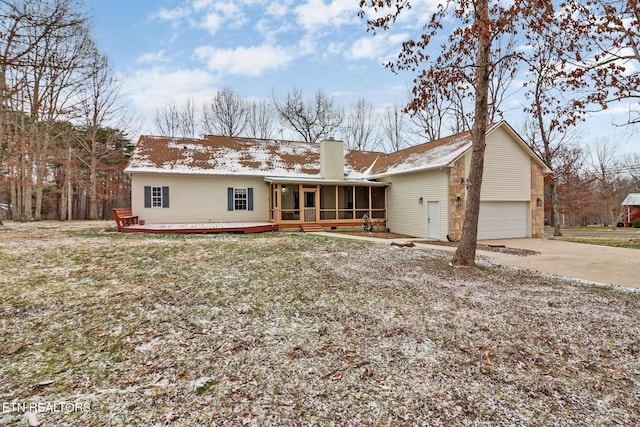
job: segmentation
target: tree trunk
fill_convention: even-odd
[[[92,154],[90,166],[90,174],[89,197],[89,210],[88,219],[93,220],[98,220],[98,215],[97,184],[97,162],[95,150],[96,142],[92,143]]]
[[[562,236],[560,228],[560,220],[559,207],[559,203],[557,195],[557,188],[555,182],[551,182],[550,187],[551,198],[552,208],[552,220],[554,227],[554,236]]]
[[[35,166],[36,168],[35,202],[34,220],[38,221],[42,220],[42,214],[41,216],[44,188],[44,181],[47,170],[48,154],[47,156],[48,146],[47,137],[44,135],[43,140],[35,144],[37,152],[36,154],[37,162]]]
[[[460,242],[452,261],[453,265],[475,266],[475,259],[477,244],[477,235],[481,188],[483,174],[485,145],[488,111],[488,96],[490,80],[490,67],[491,35],[488,12],[488,0],[481,0],[476,3],[476,28],[478,40],[477,63],[477,68],[475,80],[475,104],[474,125],[472,131],[472,153],[469,176],[467,180],[467,201],[464,220]]]
[[[10,187],[10,199],[11,203],[10,204],[11,217],[14,221],[18,218],[18,213],[17,209],[18,205],[18,180],[14,177],[10,177],[9,183]],[[14,169],[12,173],[15,173],[15,169]]]
[[[23,144],[22,156],[19,163],[19,175],[18,210],[19,215],[17,219],[21,222],[26,222],[32,220],[32,174],[33,170],[31,158],[31,154]]]

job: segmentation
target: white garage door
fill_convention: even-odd
[[[478,228],[478,240],[490,239],[517,238],[528,237],[529,219],[529,202],[481,202],[480,208]]]

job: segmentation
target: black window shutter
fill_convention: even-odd
[[[234,190],[232,187],[228,187],[227,191],[228,197],[228,211],[233,211],[234,209]]]
[[[253,209],[253,188],[248,188],[247,191],[247,209],[250,211],[254,210]]]
[[[163,208],[169,208],[169,187],[167,186],[163,186],[162,189],[162,202]]]
[[[152,205],[151,198],[151,186],[145,186],[144,189],[144,207],[147,208],[151,208],[151,203]]]

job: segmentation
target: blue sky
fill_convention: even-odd
[[[123,82],[127,102],[144,118],[140,133],[154,133],[153,116],[155,110],[173,99],[179,104],[189,97],[200,104],[213,96],[218,89],[229,87],[239,96],[269,100],[273,92],[283,95],[295,87],[301,88],[306,96],[311,96],[319,89],[334,97],[337,102],[347,107],[364,97],[382,111],[387,106],[405,102],[411,83],[411,75],[394,75],[382,66],[383,62],[394,58],[399,51],[402,41],[418,34],[437,0],[415,0],[412,9],[390,31],[373,36],[367,32],[365,22],[357,16],[359,0],[85,0],[93,21],[93,32],[101,50],[108,55],[115,70]],[[626,107],[620,106],[591,117],[580,129],[585,145],[607,138],[626,142],[626,151],[637,150],[630,144],[636,137],[629,129],[612,127],[612,121],[621,121]],[[523,122],[519,98],[513,96],[506,105],[505,118],[517,129]]]

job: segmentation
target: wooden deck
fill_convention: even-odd
[[[132,232],[153,233],[157,234],[164,233],[192,233],[197,234],[220,233],[257,233],[269,231],[278,231],[278,224],[267,222],[245,222],[241,223],[223,222],[217,222],[215,223],[207,222],[205,223],[192,223],[170,224],[143,224],[145,225],[135,224],[120,228],[120,232]]]

